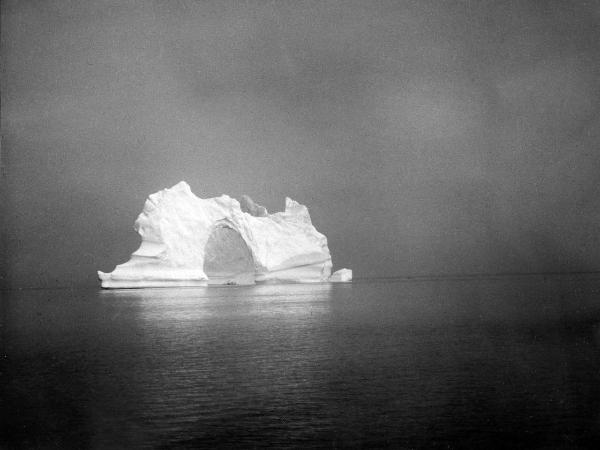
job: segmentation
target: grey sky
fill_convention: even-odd
[[[281,210],[286,195],[308,205],[315,226],[328,236],[335,267],[352,267],[356,276],[600,270],[600,3],[575,1],[324,1],[320,2],[282,1],[8,1],[2,2],[2,227],[2,282],[5,287],[95,285],[95,269],[110,271],[138,247],[139,238],[131,227],[148,194],[186,179],[196,194],[205,197],[227,193],[239,199],[244,192],[271,211]]]

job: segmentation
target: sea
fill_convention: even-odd
[[[0,292],[0,448],[407,448],[478,448],[600,448],[600,274],[539,274],[535,275],[365,279],[343,284],[299,284],[145,290],[57,289],[26,289]]]

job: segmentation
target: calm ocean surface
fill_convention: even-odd
[[[550,275],[544,276],[402,280],[367,280],[335,285],[291,285],[154,290],[29,290],[0,292],[1,448],[88,448],[255,447],[536,448],[593,448],[600,440],[600,275]]]

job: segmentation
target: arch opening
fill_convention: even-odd
[[[224,225],[220,225],[215,227],[209,236],[205,249],[204,271],[208,278],[208,285],[227,285],[254,284],[255,272],[254,263],[251,252],[246,243],[238,231]]]

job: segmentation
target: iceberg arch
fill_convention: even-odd
[[[231,284],[253,284],[255,268],[251,251],[247,244],[239,232],[225,223],[218,223],[210,233],[204,251],[204,265],[203,269],[208,279],[208,285]]]
[[[314,228],[307,207],[287,197],[284,211],[272,214],[245,195],[242,203],[226,195],[204,199],[195,196],[186,182],[180,182],[174,186],[150,195],[133,226],[143,240],[128,262],[117,265],[111,273],[98,272],[102,288],[188,287],[224,284],[252,284],[257,283],[349,281],[351,272],[330,279],[332,263],[326,237]]]

